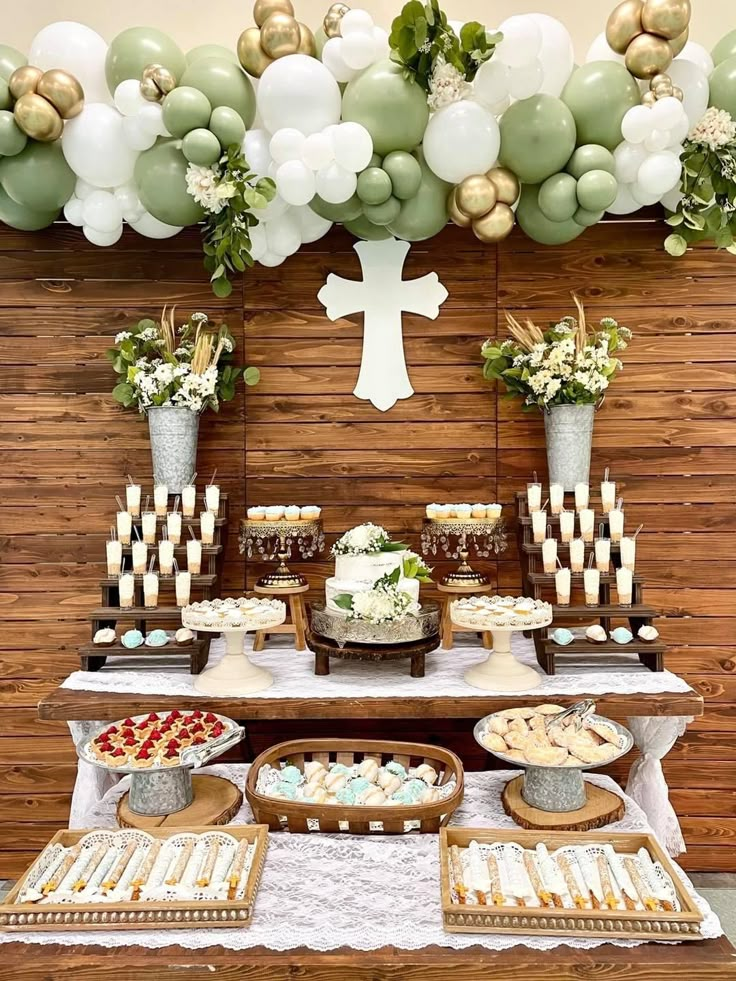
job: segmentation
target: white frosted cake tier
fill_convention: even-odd
[[[460,599],[451,604],[451,621],[461,627],[484,630],[536,629],[548,625],[553,620],[551,604],[526,597],[509,597],[493,596],[489,597],[484,595]]]
[[[243,597],[239,598],[216,599],[192,603],[182,610],[182,622],[184,626],[194,630],[216,631],[229,630],[254,630],[281,623],[285,620],[286,608],[282,601],[275,599],[256,599]]]
[[[373,588],[373,583],[362,580],[344,580],[333,577],[326,580],[325,587],[326,605],[329,610],[348,616],[348,612],[337,606],[334,601],[335,596],[343,594],[353,595],[360,592],[365,592]],[[409,594],[414,602],[418,602],[420,585],[417,579],[401,578],[397,585],[398,589]]]
[[[379,579],[392,572],[401,565],[405,551],[394,551],[392,552],[379,552],[368,554],[342,554],[335,556],[335,579],[345,583],[363,582],[372,585]]]

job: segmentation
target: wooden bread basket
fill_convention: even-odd
[[[367,834],[403,834],[409,832],[436,833],[460,804],[464,795],[464,775],[461,761],[455,754],[445,749],[427,744],[368,740],[307,739],[284,742],[273,746],[258,756],[250,768],[246,781],[245,794],[256,822],[268,825],[271,831],[309,832]],[[439,775],[435,786],[440,787],[455,779],[455,789],[447,798],[426,804],[369,806],[297,802],[265,795],[256,791],[258,775],[265,763],[277,768],[282,763],[288,763],[303,770],[305,762],[313,760],[324,764],[341,763],[347,767],[366,758],[373,758],[380,766],[394,760],[407,768],[425,763],[434,767]],[[406,822],[417,823],[416,827],[407,828]]]

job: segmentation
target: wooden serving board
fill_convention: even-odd
[[[587,799],[584,807],[574,811],[564,812],[552,812],[533,807],[524,800],[522,793],[524,775],[512,779],[506,784],[501,796],[503,806],[505,811],[520,827],[528,830],[585,831],[601,828],[623,818],[626,805],[620,796],[589,782],[585,782],[586,795]]]
[[[168,815],[156,816],[140,815],[130,809],[128,792],[119,801],[117,807],[117,820],[121,828],[135,828],[147,831],[158,828],[177,832],[193,826],[216,826],[228,824],[236,815],[242,804],[243,796],[237,786],[228,780],[217,776],[200,774],[192,776],[193,800],[192,804],[181,810]]]

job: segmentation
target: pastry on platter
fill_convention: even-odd
[[[216,715],[198,710],[188,713],[173,710],[166,715],[153,712],[146,716],[125,719],[105,728],[86,745],[91,758],[111,767],[132,767],[136,769],[180,765],[182,751],[189,746],[202,746],[232,729],[232,723]]]

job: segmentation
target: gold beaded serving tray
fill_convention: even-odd
[[[0,906],[0,930],[8,932],[42,931],[46,932],[124,930],[143,930],[247,927],[252,919],[255,900],[262,872],[268,841],[267,825],[251,825],[230,825],[223,828],[203,827],[179,828],[173,830],[151,829],[144,834],[163,841],[186,833],[198,835],[220,831],[240,842],[246,840],[255,847],[247,877],[238,890],[242,895],[238,899],[143,900],[42,903],[20,902],[19,898],[26,890],[26,883],[47,854],[57,843],[68,848],[90,834],[89,830],[59,830],[19,880]],[[111,831],[110,834],[129,834],[129,831]]]

